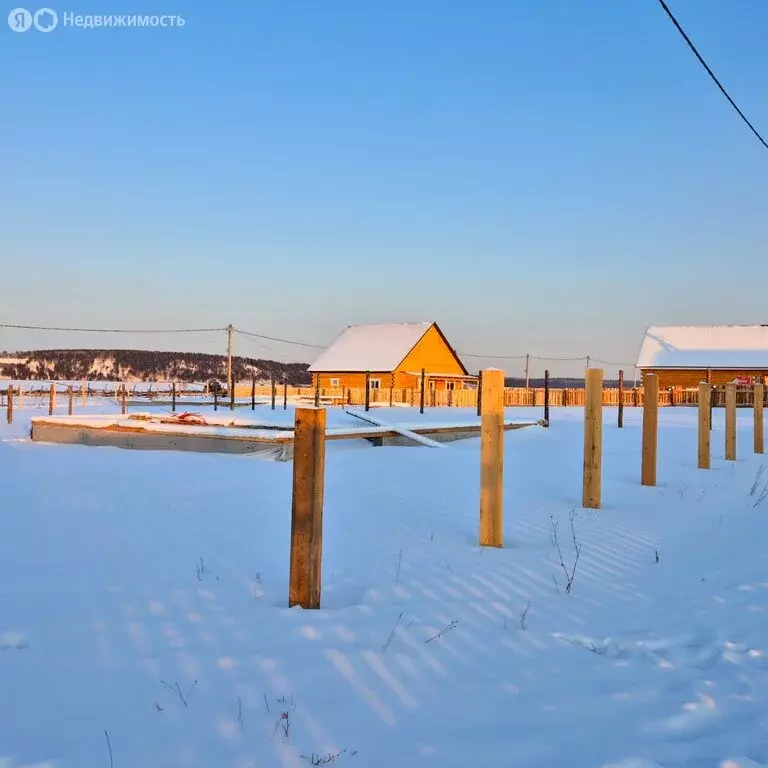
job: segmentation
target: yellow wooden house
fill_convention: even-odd
[[[659,387],[696,387],[702,380],[718,386],[733,381],[751,382],[768,380],[768,325],[729,325],[725,326],[654,326],[647,329],[639,354],[636,367],[644,374],[652,373],[658,375]]]
[[[421,371],[425,371],[426,386],[430,389],[447,390],[476,387],[478,377],[470,375],[446,337],[435,322],[354,325],[347,327],[330,347],[324,351],[309,368],[313,385],[322,388],[364,388],[369,375],[371,389],[386,389],[393,388],[416,389],[420,387]]]

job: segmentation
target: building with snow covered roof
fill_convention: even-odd
[[[370,384],[373,389],[403,388],[414,389],[420,386],[421,372],[424,368],[428,388],[437,390],[456,389],[468,386],[476,386],[477,377],[470,375],[456,352],[435,322],[391,323],[348,326],[329,348],[325,350],[309,368],[314,385],[323,388],[365,388],[366,373],[370,373]]]
[[[663,387],[680,386],[693,387],[703,380],[715,385],[721,385],[738,379],[754,381],[768,381],[768,325],[699,326],[654,326],[647,329],[638,357],[637,366],[643,373],[656,373],[659,377],[659,385]]]

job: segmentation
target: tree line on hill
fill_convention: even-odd
[[[139,350],[50,349],[25,351],[13,353],[1,353],[4,358],[18,358],[18,362],[0,363],[0,376],[18,380],[65,380],[116,381],[124,380],[197,382],[226,381],[227,360],[225,356],[204,353]],[[233,356],[232,360],[233,378],[237,381],[249,380],[253,377],[260,381],[275,379],[296,386],[309,384],[310,377],[307,363],[284,363],[270,360]]]

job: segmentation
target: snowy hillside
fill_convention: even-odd
[[[533,428],[506,433],[504,550],[477,548],[479,441],[472,438],[439,451],[425,448],[376,448],[351,442],[328,444],[324,522],[323,606],[318,612],[286,608],[292,466],[243,457],[31,444],[26,438],[33,409],[27,407],[12,426],[0,424],[0,477],[3,489],[0,538],[0,765],[4,768],[301,768],[305,766],[485,768],[653,768],[741,768],[768,765],[768,472],[752,451],[751,410],[739,411],[739,461],[724,462],[722,411],[715,411],[712,471],[696,470],[696,410],[680,408],[660,412],[658,488],[640,487],[640,412],[627,408],[623,431],[615,428],[616,411],[605,409],[603,510],[581,510],[583,411],[554,408],[551,429]],[[539,410],[509,409],[509,418],[542,417]],[[329,426],[351,418],[329,411]],[[399,408],[390,418],[414,421]],[[291,422],[291,412],[269,415]]]

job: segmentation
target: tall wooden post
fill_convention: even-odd
[[[124,416],[127,412],[127,388],[125,383],[123,383],[121,393],[121,411]]]
[[[642,453],[641,484],[647,486],[655,486],[657,474],[658,411],[659,396],[658,376],[654,374],[643,373],[643,379],[644,399],[642,433]]]
[[[9,384],[7,392],[7,423],[12,424],[13,420],[13,416],[14,394],[13,385]]]
[[[314,407],[318,409],[320,402],[320,373],[315,374],[315,381],[314,402]]]
[[[549,427],[550,415],[550,375],[549,370],[545,370],[544,375],[544,416],[545,426]]]
[[[619,369],[618,378],[618,428],[623,428],[624,418],[624,371]]]
[[[736,384],[732,382],[725,385],[725,459],[731,461],[736,461]]]
[[[670,406],[673,407],[676,405],[675,398],[675,388],[672,386],[670,386],[669,389],[670,402]]]
[[[86,407],[87,403],[87,384],[84,378],[81,383],[81,389],[82,407]]]
[[[530,361],[530,355],[526,353],[525,360],[525,387],[527,391],[530,387],[530,380],[529,373],[530,365],[529,367]]]
[[[276,407],[276,396],[277,392],[276,385],[276,381],[273,373],[271,377],[271,410],[275,411]]]
[[[255,390],[256,386],[255,381],[255,375],[252,375],[251,398],[251,411],[255,410]]]
[[[710,396],[709,400],[710,406],[709,429],[712,430],[713,420],[713,409],[715,401],[716,391],[716,387],[712,386],[711,377],[711,370],[707,368],[706,375],[706,382],[710,388]]]
[[[172,382],[172,412],[176,412],[176,400],[177,396],[176,385],[176,381]]]
[[[288,384],[284,380],[283,385],[283,409],[287,411],[288,391]]]
[[[709,469],[711,465],[711,410],[710,406],[711,396],[711,386],[706,382],[700,382],[698,394],[698,467],[701,469]]]
[[[425,368],[421,368],[420,393],[420,413],[423,414],[424,413],[425,399],[425,383],[426,377]]]
[[[365,378],[365,411],[369,411],[370,405],[370,371],[366,371]]]
[[[602,409],[603,373],[602,369],[588,368],[585,374],[585,408],[584,431],[583,486],[583,493],[582,506],[586,508],[599,509],[601,505],[601,468],[602,446]]]
[[[479,542],[481,546],[503,547],[503,465],[504,443],[504,372],[499,369],[485,369],[482,373],[481,452]]]
[[[23,384],[20,384],[18,388],[18,403],[19,407],[23,407],[24,397],[24,388]]]
[[[56,405],[56,391],[55,384],[52,383],[50,386],[49,397],[49,415],[53,415]]]
[[[214,391],[214,411],[217,411],[218,407],[218,391],[219,393],[218,386]]]
[[[291,527],[289,606],[298,605],[306,609],[320,608],[321,596],[322,552],[322,527],[324,484],[326,410],[301,408],[296,410],[294,437],[293,491]]]
[[[235,398],[232,359],[233,327],[231,323],[227,327],[227,390],[229,394],[230,404],[230,410],[234,410],[234,402]]]
[[[763,383],[754,383],[754,404],[753,408],[754,424],[754,453],[759,454],[764,454],[764,392],[765,388]]]
[[[73,408],[74,396],[73,385],[69,385],[67,390],[68,400],[68,415],[73,415]]]

